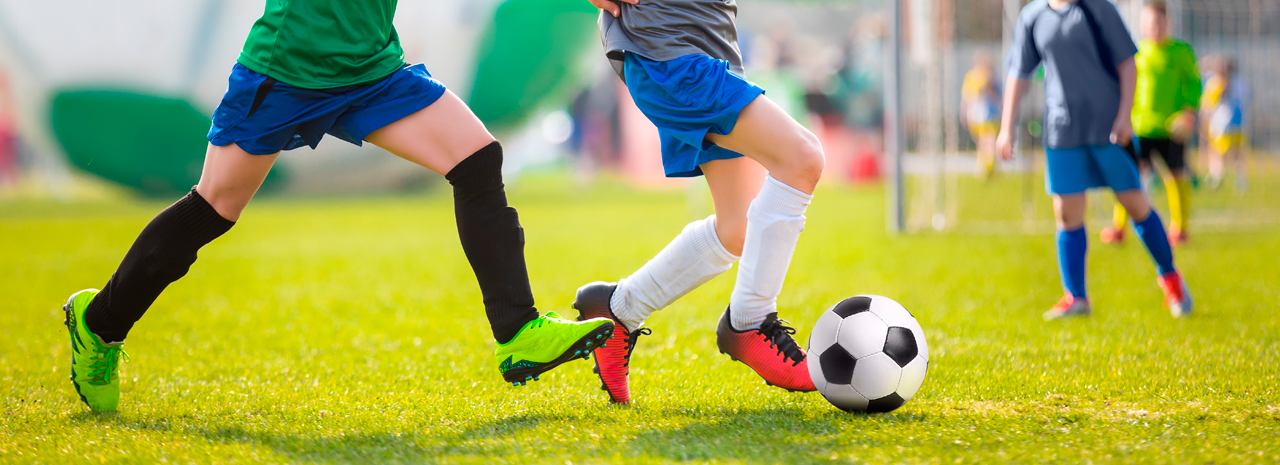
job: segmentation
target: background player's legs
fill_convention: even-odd
[[[1247,187],[1247,147],[1244,142],[1244,138],[1240,138],[1240,143],[1232,144],[1232,148],[1228,150],[1228,155],[1234,160],[1235,176],[1235,185],[1237,192],[1243,192]]]
[[[201,247],[228,231],[261,185],[278,155],[251,155],[233,144],[221,147],[210,145],[207,151],[201,178],[195,189],[159,214],[145,227],[126,254],[120,266],[86,310],[85,319],[89,329],[107,342],[123,341],[129,331],[166,287],[186,274]]]
[[[805,221],[804,215],[824,166],[823,150],[817,138],[766,97],[760,96],[744,108],[733,131],[727,135],[708,134],[708,139],[720,147],[744,154],[760,163],[769,173],[759,193],[750,204],[747,214],[747,225],[736,283],[730,301],[730,314],[733,327],[740,331],[759,327],[769,314],[776,312],[776,299],[781,290],[797,242]]]
[[[691,223],[657,255],[629,277],[620,280],[610,300],[610,307],[618,319],[630,330],[634,331],[652,314],[731,268],[741,253],[747,230],[747,212],[751,202],[759,192],[766,175],[762,165],[750,159],[742,157],[733,159],[713,160],[701,166],[712,195],[716,215]]]
[[[457,225],[462,246],[479,282],[487,314],[496,340],[501,343],[511,340],[525,324],[537,318],[524,257],[524,238],[516,210],[508,206],[501,174],[502,149],[483,124],[453,92],[446,92],[438,101],[423,109],[369,134],[366,140],[396,155],[444,175],[453,186]]]
[[[1064,289],[1075,299],[1087,299],[1086,277],[1087,234],[1085,230],[1085,216],[1087,205],[1087,197],[1085,193],[1080,193],[1054,196],[1053,200],[1057,230],[1057,248],[1061,279]]]
[[[1220,187],[1222,178],[1224,174],[1225,156],[1210,148],[1207,155],[1208,173],[1208,182],[1211,188],[1215,190]]]
[[[1168,173],[1164,178],[1170,211],[1170,227],[1171,238],[1174,243],[1184,242],[1187,237],[1185,233],[1188,225],[1190,213],[1190,194],[1191,188],[1190,173],[1186,166],[1184,145],[1171,140],[1151,141],[1156,147],[1165,163]]]

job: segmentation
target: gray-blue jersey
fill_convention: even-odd
[[[606,53],[620,77],[624,52],[631,52],[654,61],[669,61],[683,56],[700,54],[728,61],[733,72],[743,74],[742,56],[737,41],[736,17],[737,9],[736,0],[644,0],[638,5],[619,2],[621,13],[619,19],[602,10],[599,26]]]
[[[1115,5],[1108,0],[1078,0],[1057,11],[1051,8],[1047,0],[1036,0],[1023,8],[1018,19],[1010,52],[1005,67],[1012,76],[1029,80],[1040,65],[1044,64],[1046,103],[1044,122],[1044,143],[1051,148],[1070,148],[1091,145],[1104,145],[1110,142],[1110,132],[1118,113],[1120,92],[1118,80],[1103,66],[1113,68],[1136,54],[1137,49]],[[1085,3],[1097,25],[1097,38],[1079,3]],[[1107,48],[1112,63],[1104,63],[1099,43]]]

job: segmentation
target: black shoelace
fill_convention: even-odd
[[[625,367],[629,368],[629,364],[632,353],[637,343],[638,337],[642,335],[649,335],[653,333],[650,328],[645,327],[629,333],[625,354],[624,368]]]
[[[778,348],[778,354],[781,354],[794,361],[793,366],[797,365],[804,360],[805,355],[795,340],[790,336],[796,333],[795,328],[785,325],[788,321],[780,319],[765,321],[761,326],[759,330],[771,344],[771,346]]]

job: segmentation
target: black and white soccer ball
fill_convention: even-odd
[[[898,408],[915,395],[923,383],[928,367],[928,349],[922,329],[912,314],[896,301],[883,296],[861,295],[843,300],[825,311],[817,321],[809,339],[808,366],[813,382],[820,393],[835,406],[849,412],[887,412]]]

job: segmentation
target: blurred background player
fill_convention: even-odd
[[[824,166],[823,150],[817,138],[763,94],[764,90],[744,78],[736,24],[737,5],[733,0],[708,2],[648,0],[639,6],[607,0],[590,0],[602,11],[599,22],[607,57],[623,79],[635,104],[659,128],[665,174],[669,177],[706,176],[716,214],[688,225],[674,240],[635,273],[615,283],[593,282],[579,288],[574,305],[584,318],[610,318],[619,328],[605,346],[596,350],[596,369],[612,402],[629,404],[629,359],[639,336],[650,332],[641,325],[653,313],[729,269],[740,259],[737,280],[716,332],[719,351],[748,365],[769,384],[795,391],[815,391],[806,362],[806,353],[791,336],[796,332],[777,316],[777,299],[805,221],[805,213]]]
[[[986,179],[993,175],[995,164],[995,145],[999,127],[1001,90],[990,54],[981,50],[974,53],[974,67],[965,74],[962,85],[961,96],[961,110],[964,117],[959,120],[967,127],[977,147],[977,166],[980,176]]]
[[[13,97],[12,90],[5,70],[0,66],[0,190],[18,182],[18,159],[19,141],[18,137],[16,101]]]
[[[1134,57],[1137,49],[1114,4],[1106,0],[1036,0],[1023,8],[1018,17],[1006,67],[1008,74],[1001,129],[997,142],[998,152],[1004,160],[1013,158],[1012,130],[1021,101],[1036,70],[1044,64],[1046,101],[1044,142],[1046,149],[1046,188],[1053,198],[1057,227],[1057,249],[1061,278],[1066,292],[1062,299],[1042,316],[1046,319],[1092,314],[1085,283],[1087,246],[1085,219],[1088,189],[1109,187],[1133,218],[1135,228],[1156,263],[1159,274],[1158,282],[1165,294],[1165,303],[1176,318],[1191,312],[1191,300],[1180,273],[1175,269],[1172,249],[1160,219],[1140,185],[1137,165],[1120,144],[1132,144],[1133,132],[1131,118],[1137,76]]]
[[[1216,189],[1220,187],[1228,157],[1235,165],[1235,186],[1238,191],[1244,191],[1247,183],[1246,168],[1247,139],[1245,133],[1245,106],[1248,99],[1248,85],[1237,72],[1235,59],[1224,56],[1209,60],[1211,75],[1206,84],[1202,104],[1205,140],[1208,151],[1208,182],[1211,188]]]
[[[514,208],[508,206],[502,178],[502,148],[471,110],[421,65],[408,66],[393,23],[397,0],[285,0],[268,3],[263,15],[254,23],[230,77],[227,92],[214,114],[203,170],[197,187],[159,214],[144,228],[102,290],[88,289],[73,294],[63,306],[73,348],[72,382],[82,401],[95,411],[116,411],[120,395],[118,368],[127,334],[167,286],[184,276],[195,261],[199,249],[230,230],[261,185],[281,152],[309,145],[314,149],[326,133],[359,146],[365,140],[444,176],[452,186],[457,226],[462,246],[476,276],[497,347],[495,364],[506,381],[520,385],[569,360],[588,357],[593,344],[603,343],[615,325],[603,319],[574,322],[536,311],[524,258],[524,235]]]
[[[1185,144],[1194,131],[1196,114],[1200,104],[1201,82],[1194,52],[1190,44],[1170,36],[1166,5],[1163,0],[1153,0],[1146,3],[1142,9],[1140,24],[1144,39],[1140,43],[1135,60],[1137,76],[1133,113],[1133,127],[1138,140],[1137,146],[1130,152],[1135,155],[1143,179],[1147,178],[1155,168],[1152,163],[1152,152],[1158,153],[1169,173],[1164,179],[1170,210],[1169,236],[1171,244],[1178,245],[1187,241],[1187,227],[1190,211],[1190,175],[1185,156]],[[1121,205],[1117,204],[1114,210],[1113,225],[1101,231],[1100,236],[1103,243],[1119,243],[1123,241],[1128,216]]]

